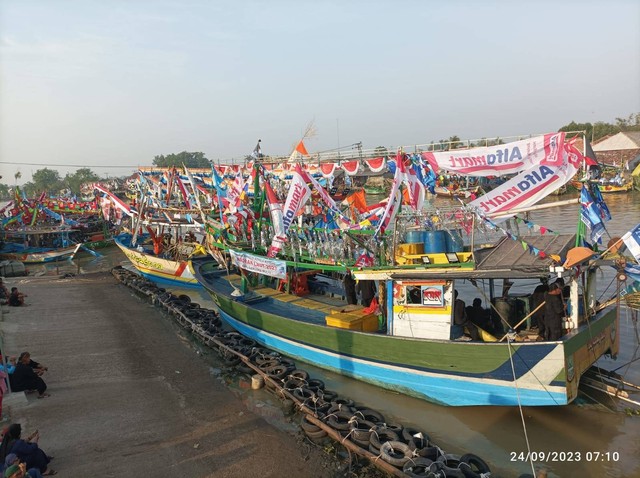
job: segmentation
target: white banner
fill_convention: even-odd
[[[497,176],[517,173],[534,165],[559,166],[562,162],[562,146],[564,142],[565,133],[553,133],[499,145],[462,150],[422,153],[422,158],[428,162],[432,169],[436,172],[442,169],[453,173],[468,176]]]
[[[498,187],[468,204],[471,208],[477,208],[482,215],[490,216],[506,213],[511,209],[528,207],[536,203],[569,181],[576,173],[581,164],[582,156],[574,146],[565,143],[563,150],[562,161],[559,166],[540,164],[534,165]]]
[[[288,230],[295,218],[298,212],[305,204],[311,196],[311,191],[303,178],[301,169],[299,165],[296,165],[293,175],[289,185],[289,190],[283,210],[283,235],[286,236]]]
[[[282,279],[286,279],[286,261],[272,259],[247,253],[229,250],[233,264],[242,269],[268,276]]]

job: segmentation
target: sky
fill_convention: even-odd
[[[263,154],[288,155],[311,122],[316,134],[304,142],[310,153],[361,143],[365,149],[423,144],[457,135],[464,140],[552,132],[570,122],[610,121],[640,112],[640,3],[636,0],[581,1],[343,0],[226,0],[0,0],[0,174],[4,183],[31,181],[31,173],[46,167],[58,170],[61,176],[87,166],[102,177],[131,174],[140,166],[151,166],[154,157],[184,151],[202,151],[210,160],[226,162],[250,154],[260,138]]]

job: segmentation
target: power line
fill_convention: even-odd
[[[53,164],[37,163],[15,162],[0,161],[0,164],[17,165],[45,166],[60,167],[92,168],[107,168],[130,169],[134,169],[139,166],[125,165],[120,166],[114,165],[85,165],[63,164]]]

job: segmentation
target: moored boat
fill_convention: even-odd
[[[5,230],[4,235],[4,243],[0,251],[0,260],[8,260],[19,261],[25,264],[36,264],[68,260],[73,258],[82,245],[72,238],[73,230],[56,228],[28,228],[17,230]]]
[[[184,287],[201,287],[193,275],[188,265],[190,255],[194,253],[197,249],[196,245],[192,244],[184,244],[180,245],[182,258],[175,258],[162,257],[154,253],[152,244],[144,244],[141,239],[134,248],[132,244],[132,235],[128,233],[124,233],[119,235],[115,238],[115,242],[139,273],[156,283]]]
[[[618,348],[616,309],[601,310],[592,315],[584,315],[579,302],[596,303],[592,292],[581,298],[578,293],[578,280],[570,280],[570,317],[566,320],[564,335],[558,340],[541,342],[531,330],[522,331],[519,335],[500,334],[494,339],[485,332],[485,341],[462,341],[450,339],[454,310],[454,291],[458,281],[548,277],[551,261],[525,255],[521,246],[506,239],[494,248],[478,254],[453,253],[418,254],[421,264],[379,268],[365,268],[353,271],[360,281],[377,280],[379,285],[383,323],[375,311],[353,308],[329,298],[308,293],[302,298],[264,285],[243,292],[242,276],[219,270],[218,263],[210,259],[193,260],[194,274],[216,303],[224,320],[235,329],[266,346],[293,357],[342,374],[416,397],[451,406],[484,405],[565,405],[576,397],[580,376],[603,354],[617,355]],[[565,253],[575,239],[567,235],[559,240],[529,239],[530,243],[554,253]],[[262,257],[249,257],[249,261],[260,265],[263,271],[281,271],[285,263]],[[506,325],[515,329],[522,316],[515,316],[515,308],[509,312],[501,311]],[[571,277],[572,270],[556,266],[555,272]],[[493,297],[494,309],[505,302]],[[595,274],[592,270],[588,275],[592,285]]]

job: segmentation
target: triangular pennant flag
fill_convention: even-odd
[[[540,232],[543,236],[547,231],[547,230],[544,226],[540,226]]]
[[[301,140],[296,147],[295,150],[304,156],[309,156],[309,153],[308,153],[302,140]]]
[[[521,241],[521,244],[523,248],[523,250],[527,251],[528,249],[527,243],[525,241]]]

